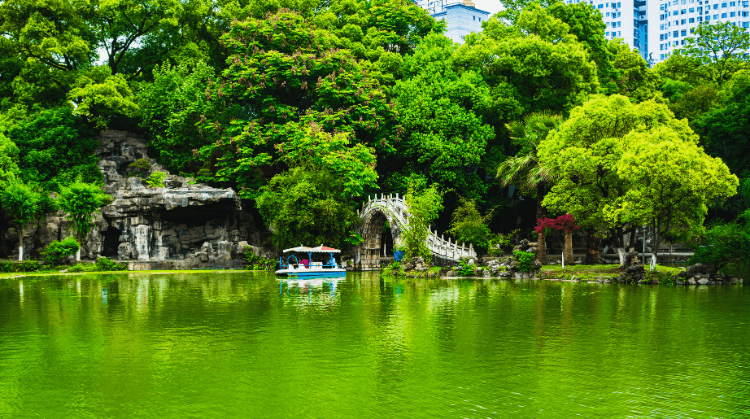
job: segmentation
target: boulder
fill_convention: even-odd
[[[702,275],[710,275],[714,273],[712,267],[699,263],[687,267],[686,272],[686,276],[695,276],[699,274]]]

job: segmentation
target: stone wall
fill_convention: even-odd
[[[179,265],[183,269],[231,267],[238,265],[235,261],[241,259],[241,250],[248,245],[259,247],[268,233],[257,228],[251,214],[243,208],[240,198],[231,188],[219,189],[203,184],[195,184],[191,179],[173,175],[147,155],[146,143],[142,138],[131,133],[111,130],[99,134],[99,147],[95,153],[100,160],[98,165],[104,175],[105,189],[113,198],[113,202],[96,215],[96,225],[85,241],[82,250],[82,258],[93,259],[100,255],[123,261],[134,260],[143,262],[164,261],[172,262],[169,266]],[[61,239],[70,234],[68,221],[60,213],[44,215],[38,224],[30,224],[24,231],[24,257],[39,257],[39,251],[52,241]],[[158,170],[168,174],[163,187],[153,188],[145,186],[142,178]],[[17,258],[17,235],[12,228],[5,230],[5,254]],[[138,159],[146,159],[151,165],[150,169],[136,172],[128,166]]]

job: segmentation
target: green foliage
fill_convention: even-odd
[[[79,243],[71,236],[59,241],[56,240],[47,245],[47,247],[40,252],[44,258],[46,263],[54,266],[60,264],[64,259],[77,253],[80,247]]]
[[[92,154],[99,145],[94,132],[88,128],[81,118],[73,115],[69,108],[63,107],[42,112],[34,119],[17,124],[9,130],[8,136],[19,148],[20,162],[19,160],[20,177],[24,182],[40,184],[47,191],[59,191],[61,186],[67,185],[80,176],[86,182],[102,182],[102,174],[97,166],[98,158]]]
[[[136,160],[132,163],[128,165],[129,169],[145,172],[151,169],[151,165],[150,163],[147,159],[143,158],[142,159],[138,159]]]
[[[263,218],[274,232],[273,243],[277,250],[302,244],[315,245],[322,243],[335,247],[341,246],[351,227],[358,219],[351,202],[343,197],[345,186],[341,178],[324,169],[308,169],[297,167],[276,175],[262,191],[256,202]]]
[[[278,262],[265,258],[261,256],[255,255],[251,246],[247,246],[244,251],[244,259],[247,263],[245,269],[252,270],[273,270]]]
[[[517,119],[520,115],[548,109],[556,113],[563,113],[584,102],[590,93],[595,93],[599,87],[596,65],[590,61],[585,48],[570,31],[570,27],[537,4],[532,4],[521,13],[514,26],[501,20],[498,14],[485,22],[482,33],[466,36],[465,45],[456,52],[455,60],[461,66],[481,74],[494,93],[494,105],[505,112],[507,119]]]
[[[96,264],[88,263],[82,263],[80,262],[76,264],[68,267],[66,270],[69,274],[70,273],[96,272],[98,270]]]
[[[120,114],[126,116],[135,116],[139,110],[134,100],[132,92],[122,74],[113,75],[110,66],[98,66],[85,73],[79,75],[68,95],[69,99],[77,104],[74,114],[83,116],[89,120],[99,129],[106,129],[108,125],[108,118],[114,114]]]
[[[4,187],[8,184],[15,180],[19,173],[18,165],[19,161],[19,149],[14,143],[1,132],[0,133],[0,187]]]
[[[476,168],[481,163],[489,143],[495,137],[494,129],[482,119],[482,115],[493,111],[493,101],[489,87],[478,73],[472,70],[460,72],[454,64],[453,55],[457,47],[446,36],[431,34],[425,38],[412,56],[405,59],[401,69],[405,78],[397,82],[393,91],[396,110],[405,132],[405,138],[394,145],[396,150],[381,161],[385,170],[394,172],[389,179],[388,189],[402,191],[408,188],[407,179],[416,174],[425,177],[442,188],[460,190],[468,196],[477,198],[487,190]]]
[[[168,175],[164,172],[158,171],[153,171],[148,179],[144,179],[144,181],[149,187],[154,188],[164,188],[164,181]]]
[[[671,230],[698,231],[707,212],[706,205],[735,194],[737,181],[720,159],[710,158],[697,144],[697,137],[684,120],[676,120],[666,106],[650,101],[635,105],[622,95],[595,99],[574,110],[568,120],[542,143],[539,150],[541,162],[557,174],[557,183],[545,197],[543,204],[557,213],[570,213],[583,227],[616,229],[626,223],[659,225],[661,236]]]
[[[358,61],[350,50],[340,49],[339,39],[328,30],[312,24],[301,15],[290,11],[280,10],[266,17],[247,19],[233,23],[228,33],[222,39],[228,49],[230,66],[215,83],[210,81],[205,92],[216,112],[207,114],[198,126],[206,144],[198,150],[203,161],[211,161],[210,177],[203,171],[199,178],[237,185],[240,197],[253,199],[259,194],[259,187],[265,185],[269,174],[274,173],[270,168],[282,155],[282,160],[295,156],[284,156],[288,149],[306,151],[298,147],[311,139],[320,146],[318,133],[333,133],[332,139],[343,138],[350,143],[351,154],[362,154],[370,147],[385,151],[398,135],[392,122],[396,115],[389,105],[386,94],[366,62]],[[334,169],[350,171],[357,159],[341,161],[341,167]]]
[[[0,204],[13,223],[20,236],[26,225],[37,217],[41,210],[42,196],[31,187],[18,181],[14,181],[0,189]]]
[[[516,229],[505,235],[499,234],[491,237],[488,241],[488,251],[489,255],[494,256],[502,256],[505,250],[509,250],[513,248],[512,240],[514,236],[520,232],[520,229]]]
[[[354,231],[349,231],[349,235],[344,240],[344,242],[352,246],[356,246],[363,242],[364,240],[359,233],[358,233]]]
[[[633,103],[637,103],[652,99],[662,101],[659,93],[660,79],[656,74],[648,68],[648,64],[642,57],[638,51],[630,48],[620,37],[607,41],[607,47],[611,55],[611,63],[612,69],[609,75],[609,81],[603,86],[606,94],[618,94],[629,97]]]
[[[467,200],[464,198],[460,198],[460,203],[452,216],[451,229],[447,231],[456,237],[456,243],[471,243],[479,254],[487,251],[491,233],[488,224],[492,217],[494,211],[490,211],[487,215],[483,216],[476,207],[476,200]]]
[[[743,216],[737,220],[725,223],[717,223],[709,227],[706,232],[702,235],[700,242],[694,247],[694,254],[689,261],[690,264],[701,263],[711,266],[717,271],[733,263],[747,265],[747,256],[750,251],[750,227],[748,227],[748,221],[750,221],[750,212],[746,211]]]
[[[715,23],[706,21],[694,28],[693,33],[696,35],[685,39],[686,43],[677,53],[697,60],[706,68],[711,79],[716,85],[720,86],[731,77],[734,72],[738,70],[747,59],[747,51],[750,47],[750,33],[732,22],[719,22]]]
[[[394,261],[390,265],[386,267],[381,270],[381,275],[385,277],[404,277],[405,273],[403,265],[399,262]]]
[[[468,277],[469,276],[473,276],[475,271],[475,266],[471,264],[468,263],[468,259],[462,257],[459,261],[459,269],[457,273],[458,276]]]
[[[514,259],[517,263],[517,267],[520,272],[528,272],[532,271],[533,267],[533,263],[535,260],[536,256],[534,253],[517,250],[513,252],[514,254]]]
[[[35,260],[26,260],[22,262],[17,264],[16,265],[15,270],[18,272],[36,272],[41,271],[42,265],[39,261]]]
[[[423,258],[428,264],[431,259],[431,253],[425,242],[429,233],[428,229],[431,223],[438,215],[442,208],[442,195],[438,190],[436,185],[433,185],[428,188],[418,190],[415,185],[411,185],[405,198],[409,211],[408,226],[402,232],[402,246],[405,253],[403,257],[407,260],[418,256]]]
[[[15,267],[15,263],[9,259],[10,260],[4,261],[0,261],[0,273],[9,273],[14,272]]]
[[[125,271],[128,267],[127,263],[118,263],[106,257],[99,257],[94,265],[97,271],[107,272],[108,271]]]
[[[141,111],[141,126],[150,132],[149,145],[158,152],[158,161],[166,166],[174,173],[182,171],[196,174],[201,162],[195,160],[194,151],[206,144],[205,136],[195,127],[206,114],[210,114],[212,106],[206,94],[210,79],[215,78],[215,69],[200,61],[194,66],[183,65],[179,66],[164,65],[154,70],[153,75],[154,79],[153,83],[143,83],[135,98]]]
[[[60,209],[67,214],[72,223],[72,227],[79,242],[83,241],[91,229],[95,225],[93,214],[103,206],[107,205],[112,202],[111,197],[103,191],[99,185],[86,183],[79,180],[62,189],[59,200]]]
[[[695,123],[708,152],[713,155],[721,157],[734,173],[741,174],[746,171],[750,164],[750,95],[750,70],[738,71],[734,76],[725,86],[716,106],[700,117]]]

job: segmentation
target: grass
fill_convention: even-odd
[[[590,281],[598,279],[599,276],[606,277],[619,276],[622,272],[616,264],[610,264],[608,265],[567,265],[564,270],[561,265],[544,265],[540,272],[540,277],[546,279],[556,278],[557,279],[569,279],[573,276],[576,276],[583,281]],[[680,268],[660,265],[657,264],[655,271],[652,273],[647,265],[645,268],[647,278],[653,277],[661,281],[666,278],[678,274],[681,270]]]

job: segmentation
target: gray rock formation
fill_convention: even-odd
[[[191,179],[173,175],[146,154],[146,142],[137,135],[120,131],[105,131],[99,135],[100,146],[95,152],[99,160],[98,165],[104,175],[105,189],[114,200],[97,215],[96,226],[86,239],[82,251],[82,257],[92,259],[100,255],[120,260],[137,260],[143,262],[189,260],[193,262],[180,266],[195,268],[202,264],[210,264],[211,268],[239,265],[230,261],[240,259],[246,245],[260,249],[262,233],[256,228],[251,214],[243,210],[241,201],[236,192],[229,188],[221,189],[194,183]],[[35,226],[30,225],[24,233],[25,249],[33,249],[32,256],[53,241],[69,235],[69,222],[60,214],[48,214]],[[156,171],[168,173],[163,186],[154,188],[144,185],[143,178]],[[129,165],[139,159],[146,159],[151,164],[149,169],[133,170]],[[8,230],[6,234],[6,242],[13,239],[15,232]],[[267,257],[275,256],[272,251],[265,250],[260,253]]]

